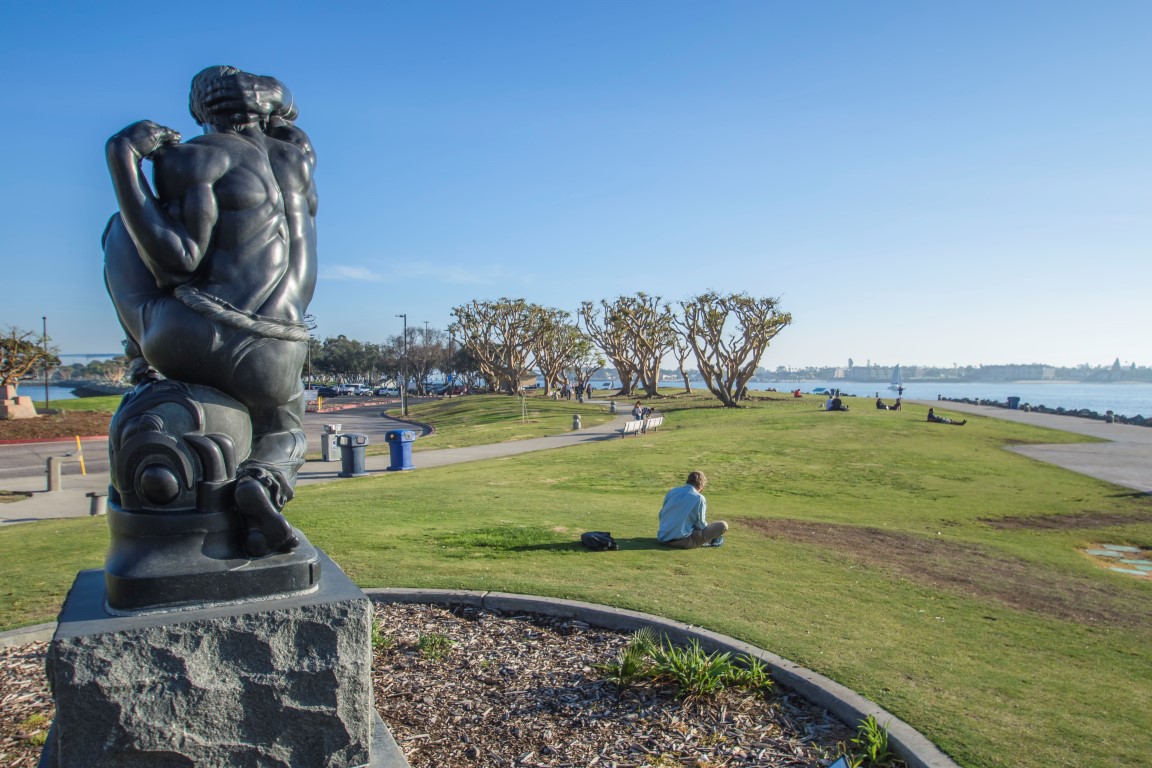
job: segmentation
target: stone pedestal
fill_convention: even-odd
[[[362,766],[404,768],[408,765],[374,711],[371,677],[371,601],[322,553],[318,553],[324,576],[317,591],[307,595],[131,616],[111,616],[106,610],[105,577],[100,569],[80,572],[65,602],[48,654],[47,669],[57,715],[40,763],[41,768],[171,768],[249,766],[264,768],[349,768]]]
[[[16,387],[9,385],[5,385],[0,390],[0,420],[9,419],[33,418],[37,415],[31,397],[16,395]]]

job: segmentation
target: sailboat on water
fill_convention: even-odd
[[[900,365],[898,364],[893,368],[892,381],[888,389],[893,391],[902,392],[904,388],[901,381],[901,374]]]

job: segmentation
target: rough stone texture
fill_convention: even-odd
[[[47,768],[183,768],[189,766],[316,767],[347,768],[369,764],[374,712],[370,679],[372,604],[329,559],[322,555],[324,574],[319,592],[307,596],[134,617],[109,617],[103,610],[103,572],[81,571],[69,595],[48,653],[47,670],[58,712],[43,765]]]
[[[31,397],[16,395],[16,387],[6,384],[0,391],[2,395],[0,399],[0,419],[18,419],[33,418],[37,415]]]

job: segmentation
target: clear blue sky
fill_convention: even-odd
[[[188,81],[202,67],[221,63],[280,78],[293,92],[318,154],[320,277],[312,309],[318,333],[378,342],[400,331],[400,312],[415,326],[447,327],[451,306],[506,295],[575,311],[581,301],[643,291],[676,301],[706,288],[780,297],[795,319],[768,350],[764,365],[1020,363],[1151,365],[1152,205],[1152,4],[1145,2],[852,2],[645,0],[210,3],[180,4],[46,2],[7,4],[0,33],[0,86],[5,102],[0,141],[7,155],[0,181],[0,324],[39,330],[42,315],[64,353],[117,351],[122,336],[103,288],[99,237],[115,203],[102,152],[105,139],[132,121],[147,118],[196,135],[187,107]]]

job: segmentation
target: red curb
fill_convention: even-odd
[[[34,444],[39,443],[75,442],[76,436],[71,437],[48,438],[32,439],[0,440],[0,445]],[[81,441],[90,440],[108,440],[108,435],[101,436],[80,436]]]

